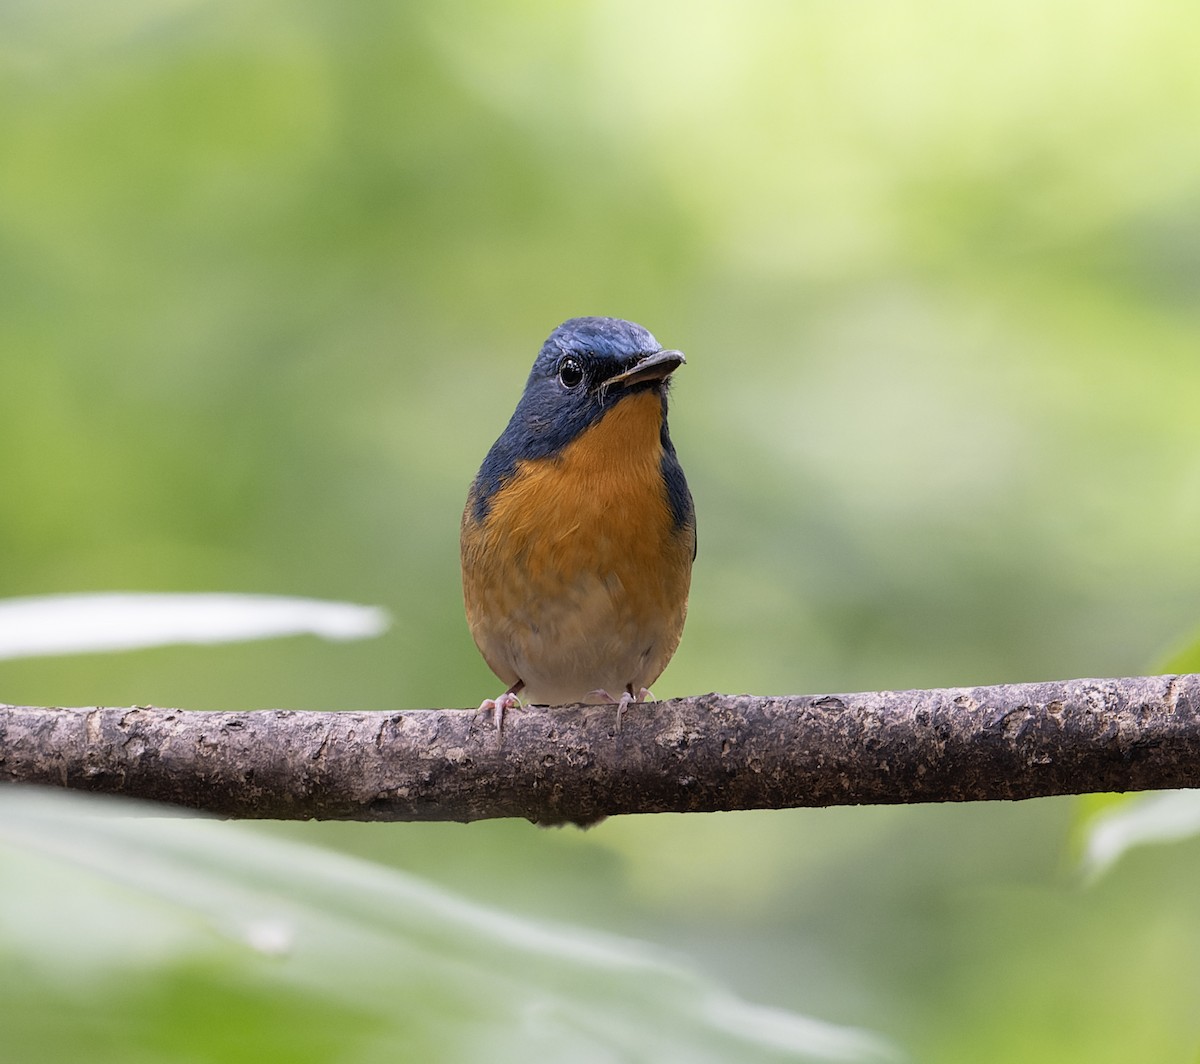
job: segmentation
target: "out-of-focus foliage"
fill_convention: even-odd
[[[558,321],[581,312],[631,316],[689,355],[674,391],[672,431],[697,499],[701,541],[687,634],[657,692],[850,690],[1141,673],[1200,619],[1200,137],[1200,14],[1183,4],[930,3],[918,5],[640,3],[396,5],[45,0],[0,9],[0,597],[108,589],[264,592],[381,604],[397,619],[386,638],[355,644],[279,643],[0,663],[0,699],[45,704],[156,702],[198,708],[380,708],[475,704],[496,689],[461,620],[455,537],[467,481],[510,412],[539,343]],[[516,912],[634,935],[684,952],[747,999],[886,1034],[922,1062],[1188,1060],[1200,1043],[1196,843],[1137,849],[1088,889],[1069,864],[1070,803],[620,819],[581,834],[515,824],[255,827],[362,854]],[[255,995],[183,970],[161,1007],[165,1039],[192,1037],[189,985],[225,988],[224,1009]],[[294,1032],[294,1001],[254,1010],[246,1037]],[[95,918],[67,942],[47,931],[45,950],[85,952],[111,898],[98,887]],[[109,999],[86,979],[63,990],[65,1009]]]
[[[1163,791],[1147,795],[1130,795],[1120,802],[1099,810],[1089,819],[1086,846],[1083,856],[1085,869],[1092,877],[1104,874],[1131,849],[1141,845],[1168,843],[1200,835],[1200,794],[1194,791]]]
[[[1179,673],[1200,671],[1200,639],[1194,631],[1182,644],[1180,648],[1169,654],[1161,667],[1163,673]]]
[[[144,806],[12,792],[0,795],[0,884],[6,903],[0,919],[7,957],[0,980],[5,1006],[5,1052],[11,1060],[137,1061],[163,1059],[509,1061],[580,1059],[681,1061],[894,1060],[895,1055],[871,1037],[741,1003],[638,944],[514,918],[468,904],[388,869],[210,822],[146,819]]]
[[[387,614],[375,607],[281,596],[210,593],[127,593],[67,594],[0,599],[0,659],[116,651],[181,644],[216,644],[304,634],[336,640],[369,638],[381,634],[388,627]]]

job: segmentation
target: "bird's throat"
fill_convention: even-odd
[[[493,501],[493,512],[486,524],[495,528],[507,527],[511,531],[523,528],[537,536],[543,520],[565,533],[591,521],[611,522],[647,512],[647,507],[667,513],[668,505],[662,475],[662,399],[656,391],[648,390],[623,397],[553,458],[519,462],[518,472],[501,499]]]

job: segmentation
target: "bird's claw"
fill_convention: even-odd
[[[497,731],[502,731],[504,715],[507,709],[521,708],[522,704],[516,693],[511,690],[494,699],[486,699],[479,705],[479,711],[492,712],[494,726]]]
[[[615,703],[617,707],[615,730],[619,732],[622,728],[625,711],[630,704],[641,703],[648,699],[653,700],[653,694],[647,687],[641,687],[635,696],[630,684],[621,695],[619,699],[615,698],[604,689],[597,689],[588,693],[587,697],[589,701],[594,699],[605,703]]]

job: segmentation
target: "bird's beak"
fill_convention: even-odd
[[[627,369],[604,382],[605,389],[615,385],[627,386],[650,380],[664,380],[687,361],[682,352],[677,350],[661,350],[647,355]]]

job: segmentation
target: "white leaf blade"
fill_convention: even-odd
[[[130,650],[174,644],[208,645],[307,634],[335,641],[371,638],[384,632],[390,623],[386,612],[378,607],[293,597],[226,593],[112,593],[64,594],[0,600],[0,659]]]

